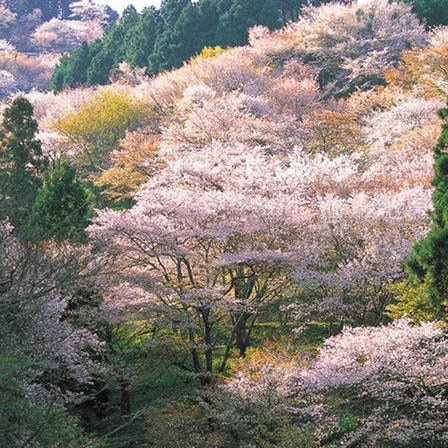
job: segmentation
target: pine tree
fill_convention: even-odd
[[[445,314],[448,296],[448,120],[448,107],[439,111],[439,116],[446,121],[442,124],[442,131],[437,143],[433,148],[434,158],[434,175],[432,182],[434,189],[432,198],[433,206],[431,230],[425,238],[414,246],[413,253],[407,261],[407,269],[412,283],[426,283],[426,292],[435,309],[436,316],[440,318]]]
[[[28,237],[34,240],[43,240],[53,237],[59,240],[81,241],[84,237],[84,229],[87,225],[92,211],[92,203],[90,194],[77,178],[75,170],[68,161],[58,160],[52,170],[45,175],[43,188],[39,192],[33,206],[28,225]]]
[[[404,0],[404,3],[408,3],[412,5],[413,10],[423,23],[425,23],[428,28],[432,28],[436,26],[448,24],[448,9],[446,0]]]
[[[33,118],[33,105],[25,98],[19,95],[3,113],[3,122],[0,128],[0,218],[5,219],[7,216],[19,234],[26,222],[41,183],[41,178],[40,174],[46,165],[46,158],[42,155],[41,144],[35,137],[38,127],[37,123]]]
[[[246,44],[248,37],[248,29],[256,25],[264,25],[271,29],[279,28],[281,25],[280,11],[275,1],[271,0],[259,0],[257,3],[250,0],[234,0],[229,10],[220,17],[218,26],[216,32],[216,40],[220,45],[233,46]]]
[[[126,35],[127,44],[125,50],[125,60],[128,61],[131,67],[146,67],[148,55],[152,53],[154,46],[157,32],[158,20],[159,22],[158,11],[153,7],[144,9],[137,25],[130,29]]]
[[[67,75],[65,79],[65,87],[75,87],[79,85],[85,84],[87,80],[87,72],[91,58],[89,54],[89,45],[85,42],[83,42],[80,47],[76,49],[70,59],[69,69]]]

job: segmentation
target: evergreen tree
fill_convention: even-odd
[[[91,61],[95,50],[95,42],[90,46],[85,42],[84,42],[75,50],[71,56],[63,56],[60,61],[55,70],[50,83],[50,87],[55,91],[59,91],[69,87],[74,87],[86,84],[88,80],[87,76],[87,72],[91,65]]]
[[[162,14],[164,31],[156,37],[153,50],[148,59],[148,73],[153,74],[176,67],[180,67],[183,61],[187,60],[194,54],[198,52],[205,46],[206,42],[203,38],[202,30],[199,25],[198,7],[187,1],[178,15],[176,11],[166,14]],[[171,4],[167,3],[165,8],[169,8]]]
[[[109,74],[114,65],[114,50],[109,46],[107,46],[105,41],[97,40],[90,45],[89,50],[89,55],[92,57],[87,69],[87,85],[106,85],[109,81]],[[53,78],[56,76],[57,72],[55,70]]]
[[[39,192],[33,205],[28,224],[28,236],[32,239],[42,240],[54,237],[58,240],[64,240],[69,239],[75,241],[83,240],[84,234],[84,229],[87,225],[92,211],[92,201],[88,191],[77,178],[75,170],[67,161],[58,160],[52,170],[45,175],[43,188]]]
[[[197,26],[201,31],[203,42],[205,42],[203,46],[216,46],[217,44],[215,41],[216,30],[218,26],[220,13],[218,7],[216,0],[203,0],[194,5],[198,10],[198,19]]]
[[[172,45],[171,33],[170,31],[166,31],[158,36],[155,42],[154,51],[150,54],[148,58],[148,62],[147,73],[153,75],[161,72],[170,68],[178,66],[172,58],[172,53],[171,49]]]
[[[198,9],[195,4],[188,3],[183,9],[178,18],[171,33],[172,47],[171,45],[173,67],[181,66],[183,61],[187,60],[194,54],[200,52],[207,43],[203,38],[203,30],[198,27],[199,19]]]
[[[132,68],[137,67],[146,67],[148,55],[152,53],[157,35],[158,19],[159,21],[158,12],[154,7],[144,9],[137,25],[127,32],[127,42],[128,44],[125,49],[125,60],[129,63]]]
[[[155,74],[175,67],[179,67],[186,58],[184,56],[187,52],[189,58],[193,54],[183,47],[189,47],[190,40],[195,40],[196,33],[191,37],[187,35],[186,29],[190,28],[190,20],[191,15],[188,12],[184,15],[184,11],[192,7],[190,0],[163,0],[160,9],[160,21],[161,19],[160,31],[155,39],[153,51],[148,58],[148,74]]]
[[[433,148],[434,158],[434,176],[432,182],[434,189],[432,198],[433,206],[431,229],[427,237],[414,246],[413,253],[407,261],[407,268],[412,283],[426,283],[426,291],[430,300],[434,307],[437,317],[443,317],[448,297],[448,120],[448,108],[444,108],[439,113],[440,117],[445,120],[442,126],[442,131],[437,143]]]
[[[40,173],[46,167],[46,158],[42,156],[41,143],[34,138],[38,128],[37,122],[33,118],[33,105],[25,98],[19,95],[3,113],[3,122],[0,128],[0,217],[3,219],[8,216],[11,222],[19,233],[26,222],[41,183]]]
[[[164,22],[167,29],[173,28],[182,12],[187,6],[191,5],[191,0],[162,0],[160,10],[161,16]]]
[[[130,62],[128,57],[130,50],[132,43],[132,33],[138,25],[140,17],[133,6],[129,6],[124,10],[121,22],[110,26],[106,34],[102,40],[97,40],[88,46],[89,54],[89,59],[86,64],[86,81],[82,84],[93,85],[104,85],[109,83],[109,77],[111,70],[117,67],[121,61],[125,61]],[[146,39],[142,36],[139,36],[142,42]],[[55,70],[53,77],[57,76],[57,70]]]
[[[59,91],[63,90],[66,86],[65,80],[68,75],[70,60],[69,56],[62,56],[51,79],[50,85],[50,89],[54,91]]]
[[[64,81],[65,87],[75,87],[78,85],[85,84],[87,80],[87,71],[91,59],[89,56],[89,45],[84,41],[79,48],[77,48],[70,59],[69,68],[67,74]]]
[[[228,11],[220,17],[219,23],[216,33],[216,39],[220,45],[233,46],[246,44],[248,37],[248,29],[256,25],[263,25],[273,29],[280,27],[281,23],[280,12],[275,0],[260,0],[256,2],[249,0],[234,0],[232,5]]]
[[[307,0],[279,0],[278,2],[281,19],[284,25],[290,21],[298,21],[300,9],[308,4]]]
[[[423,22],[430,28],[435,26],[444,25],[448,25],[448,5],[446,0],[402,0],[406,3],[409,3],[413,5],[413,10],[420,19]]]

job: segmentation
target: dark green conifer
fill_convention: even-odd
[[[34,240],[43,240],[53,237],[60,241],[64,240],[81,241],[84,237],[84,231],[92,211],[92,203],[90,194],[77,178],[75,170],[68,161],[58,160],[52,170],[45,175],[43,188],[39,192],[33,206],[28,225],[28,237]]]
[[[114,66],[115,52],[107,43],[105,40],[98,40],[89,45],[89,55],[91,58],[87,71],[87,85],[106,85],[109,81],[109,74]],[[57,73],[55,70],[53,79]],[[117,26],[113,26],[114,31]]]
[[[433,148],[434,158],[434,176],[432,182],[434,189],[432,198],[433,206],[431,231],[424,239],[414,246],[413,253],[407,261],[407,269],[410,276],[411,282],[426,282],[428,296],[435,309],[437,318],[445,315],[448,296],[448,120],[448,108],[444,108],[439,113],[440,117],[445,120],[442,126],[442,131],[437,143]]]
[[[403,0],[405,4],[406,3],[412,4],[413,10],[422,22],[426,24],[429,29],[435,26],[444,25],[448,25],[448,5],[446,0]]]
[[[153,7],[149,8],[145,8],[142,13],[137,25],[130,29],[126,35],[127,45],[125,49],[125,60],[129,63],[132,68],[137,67],[141,67],[143,68],[147,66],[148,55],[152,53],[157,35],[158,21],[159,23],[158,11]]]
[[[41,144],[35,137],[38,127],[37,123],[33,118],[33,105],[25,98],[19,95],[3,113],[3,121],[0,127],[0,218],[5,219],[7,216],[19,234],[26,222],[38,191],[41,185],[41,173],[46,167],[46,158],[42,155]]]
[[[89,52],[89,45],[85,42],[83,42],[80,47],[78,47],[70,58],[70,64],[69,62],[67,73],[64,82],[64,87],[76,87],[85,84],[87,80],[87,70],[89,66],[91,59]]]

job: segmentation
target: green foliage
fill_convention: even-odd
[[[41,183],[40,173],[46,167],[46,159],[42,154],[40,142],[34,138],[37,131],[37,123],[33,118],[33,108],[31,104],[26,98],[18,96],[3,113],[3,122],[0,129],[0,218],[9,217],[11,222],[19,233],[26,222]]]
[[[427,322],[435,318],[435,310],[429,298],[427,288],[426,282],[411,284],[406,281],[402,281],[402,282],[395,284],[390,288],[397,294],[395,301],[386,307],[386,315],[393,319],[399,319],[405,317],[409,318],[414,322],[418,324],[422,322]]]
[[[53,75],[50,82],[50,89],[54,91],[60,91],[67,87],[67,84],[65,79],[69,70],[70,57],[66,56],[62,56],[60,60],[56,70]]]
[[[255,25],[264,25],[271,29],[275,29],[282,26],[282,22],[277,5],[278,2],[271,0],[260,0],[256,2],[249,0],[241,0],[237,1],[233,1],[229,10],[220,17],[218,27],[216,33],[216,41],[225,45],[236,46],[247,42],[247,30]]]
[[[105,55],[100,59],[101,65],[101,71],[99,77],[95,79],[95,68],[98,63],[97,56],[100,50],[99,41],[96,41],[89,45],[85,42],[73,52],[71,56],[63,56],[60,61],[51,79],[50,88],[55,91],[59,91],[68,88],[75,88],[81,85],[100,84],[106,84],[109,78],[103,79],[102,75],[106,67],[112,68]]]
[[[302,8],[311,2],[304,0],[201,0],[196,2],[189,0],[164,0],[158,11],[155,7],[145,8],[142,13],[137,13],[134,7],[127,7],[120,22],[109,26],[103,38],[94,42],[89,45],[85,43],[70,56],[62,58],[52,77],[51,88],[56,91],[79,85],[89,85],[108,84],[111,70],[117,67],[120,62],[127,62],[132,67],[145,67],[148,74],[155,74],[177,67],[207,46],[219,46],[223,47],[243,45],[247,43],[249,29],[255,25],[264,25],[271,29],[277,29],[289,22],[297,20]],[[430,26],[448,23],[448,11],[445,0],[406,0],[413,4],[415,13]],[[316,0],[311,3],[316,6],[329,1]]]
[[[131,67],[145,67],[148,74],[154,74],[177,67],[207,46],[220,46],[224,47],[247,44],[248,29],[256,24],[264,25],[272,29],[278,28],[296,18],[305,1],[271,0],[200,0],[196,3],[189,0],[164,0],[159,10],[152,7],[144,9],[142,13],[137,13],[134,7],[127,7],[118,25],[112,25],[107,29],[103,38],[89,45],[85,43],[70,56],[62,58],[52,77],[51,88],[56,91],[79,85],[87,85],[108,84],[111,70],[117,67],[120,62],[128,62]]]
[[[446,0],[402,0],[406,3],[409,3],[413,5],[413,9],[415,13],[428,27],[432,27],[442,25],[448,25],[448,6]]]
[[[33,205],[28,224],[28,233],[30,238],[41,240],[53,237],[60,241],[68,239],[74,241],[82,240],[85,236],[83,231],[87,224],[92,212],[91,199],[89,192],[76,177],[75,169],[66,161],[58,160],[53,169],[45,176],[43,188],[39,192]]]
[[[83,437],[81,429],[78,425],[76,419],[64,412],[57,406],[39,403],[39,399],[29,397],[39,389],[36,385],[26,384],[26,371],[34,366],[18,354],[5,352],[1,349],[0,354],[0,439],[2,443],[2,448],[11,448],[21,446],[35,446],[50,447],[63,446],[69,448],[83,447],[82,441]]]
[[[154,8],[145,8],[134,27],[130,28],[126,36],[127,44],[125,50],[124,59],[129,63],[131,67],[146,67],[149,54],[152,52],[156,41],[159,22],[159,16],[158,11]]]
[[[357,417],[353,414],[347,413],[341,417],[339,423],[339,427],[340,431],[344,433],[354,431],[357,429],[358,425]]]
[[[440,117],[445,120],[442,126],[442,131],[437,143],[433,148],[434,158],[434,174],[432,182],[434,189],[432,200],[433,204],[432,221],[431,229],[427,237],[415,245],[412,254],[407,261],[407,268],[411,282],[416,284],[425,283],[429,300],[435,309],[436,316],[440,318],[446,314],[446,307],[448,295],[448,156],[447,152],[448,148],[448,108],[439,111]]]
[[[264,25],[271,29],[277,29],[289,22],[297,20],[303,6],[328,3],[328,0],[316,0],[311,2],[304,0],[202,0],[195,2],[188,0],[164,0],[158,10],[153,7],[144,9],[143,13],[137,13],[133,6],[126,9],[120,22],[107,28],[103,38],[89,45],[85,44],[67,58],[63,58],[54,71],[51,88],[56,91],[81,84],[85,85],[108,84],[110,71],[124,61],[129,63],[131,67],[145,67],[148,74],[154,74],[181,66],[183,62],[200,52],[203,47],[219,45],[223,47],[243,45],[247,43],[248,30],[255,25]],[[412,3],[417,16],[429,26],[433,26],[448,23],[448,10],[445,0],[404,0],[408,3]]]
[[[188,420],[192,438],[197,429],[193,416],[182,415],[184,410],[194,402],[199,384],[184,365],[189,359],[188,349],[179,337],[163,332],[158,332],[143,319],[105,328],[104,337],[110,347],[106,362],[110,373],[101,390],[107,391],[108,398],[102,405],[101,416],[95,415],[90,406],[84,412],[89,414],[88,429],[97,434],[97,447],[110,447],[147,446],[169,447],[162,442],[178,437],[180,441],[178,427],[185,429],[185,421]]]
[[[63,87],[75,87],[78,85],[85,84],[87,80],[87,76],[86,75],[88,66],[91,58],[88,44],[84,41],[81,46],[74,52],[68,63],[67,68],[67,75],[64,81]]]
[[[86,85],[95,85],[99,84],[101,85],[108,84],[109,80],[109,72],[115,66],[113,49],[107,48],[109,47],[104,48],[103,43],[98,40],[90,45],[89,50],[90,63],[85,67],[87,80]],[[66,76],[70,75],[70,70],[68,70]],[[58,73],[57,69],[54,74],[55,75],[59,74]],[[114,36],[113,32],[111,36]]]

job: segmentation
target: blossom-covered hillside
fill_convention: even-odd
[[[426,30],[406,3],[383,0],[361,0],[304,8],[299,20],[273,32],[259,25],[250,30],[249,45],[227,49],[207,47],[179,69],[152,77],[121,63],[108,86],[70,89],[59,93],[31,92],[4,105],[0,159],[0,211],[2,219],[0,290],[2,348],[0,374],[8,386],[0,391],[0,433],[10,446],[177,447],[446,447],[446,337],[440,305],[428,293],[424,279],[415,283],[404,268],[414,246],[431,230],[433,150],[446,119],[436,112],[445,105],[447,91],[448,29]]]
[[[118,18],[118,14],[105,5],[97,5],[89,1],[75,1],[71,0],[51,1],[32,1],[22,2],[4,0],[0,4],[0,98],[11,96],[19,91],[27,92],[33,89],[48,89],[53,71],[63,53],[71,52],[85,41],[85,45],[101,37],[105,28]]]

